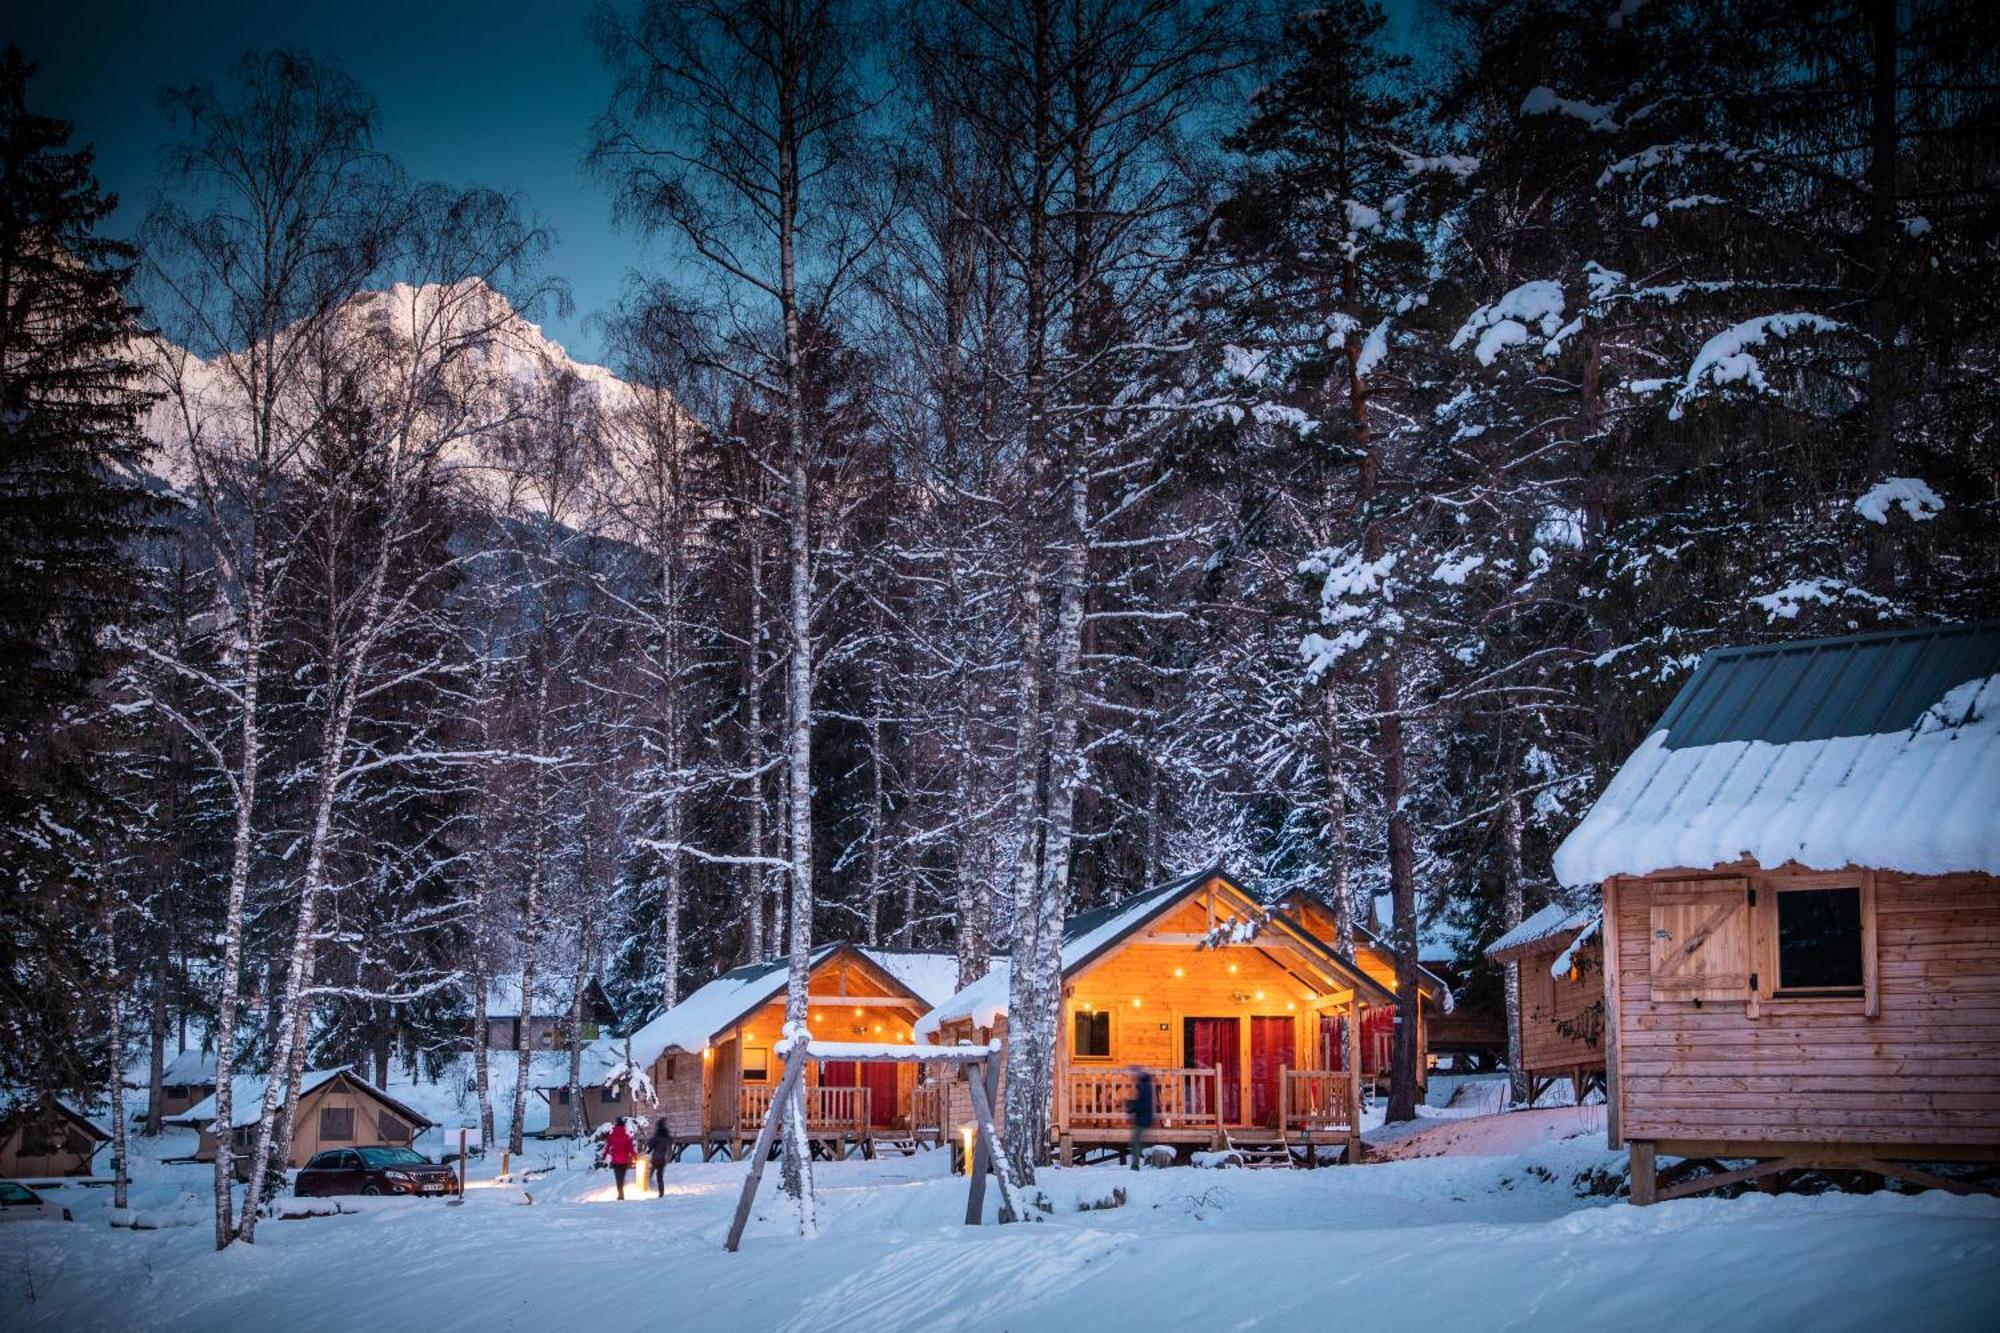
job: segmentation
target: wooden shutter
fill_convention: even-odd
[[[1653,997],[1666,1000],[1743,1001],[1751,998],[1753,962],[1751,900],[1747,880],[1737,879],[1693,882],[1674,882],[1654,886],[1650,899],[1650,980]]]

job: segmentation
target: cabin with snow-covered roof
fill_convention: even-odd
[[[1606,1011],[1599,911],[1594,905],[1577,910],[1557,901],[1542,908],[1490,944],[1484,952],[1496,963],[1518,969],[1522,1067],[1531,1106],[1559,1079],[1569,1079],[1574,1101],[1580,1104],[1592,1089],[1604,1089]]]
[[[1359,1047],[1369,1011],[1394,1006],[1394,989],[1340,956],[1295,917],[1261,902],[1217,867],[1199,872],[1069,920],[1062,945],[1061,1012],[1050,1121],[1058,1152],[1065,1162],[1098,1150],[1124,1150],[1131,1136],[1130,1103],[1140,1069],[1152,1077],[1157,1115],[1148,1141],[1187,1150],[1229,1146],[1278,1158],[1323,1147],[1358,1159]],[[1004,962],[924,1017],[914,1030],[918,1039],[947,1045],[1006,1038],[1011,969]],[[954,1126],[969,1117],[969,1106],[955,1102],[948,1111]]]
[[[2000,625],[1989,622],[1723,650],[1706,654],[1654,729],[1554,856],[1554,869],[1565,886],[1602,885],[1611,1145],[1631,1145],[1633,1202],[1644,1203],[1803,1166],[1847,1166],[1916,1183],[1968,1188],[1937,1163],[2000,1160]],[[1659,1158],[1683,1159],[1663,1177]]]
[[[633,1032],[623,1043],[607,1043],[604,1058],[617,1066],[600,1082],[623,1099],[607,1113],[665,1118],[676,1143],[700,1143],[703,1154],[739,1157],[760,1128],[783,1069],[773,1050],[783,1037],[790,964],[781,957],[725,972]],[[808,1016],[811,1035],[824,1041],[909,1045],[914,1021],[945,996],[956,979],[956,960],[948,956],[834,942],[815,949],[808,979]],[[839,1156],[855,1145],[871,1156],[878,1142],[942,1139],[942,1090],[936,1077],[913,1062],[813,1060],[804,1074],[809,1138]],[[552,1125],[562,1104],[552,1102]]]

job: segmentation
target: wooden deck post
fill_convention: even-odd
[[[1346,1065],[1347,1069],[1348,1112],[1347,1149],[1344,1160],[1344,1165],[1355,1165],[1360,1163],[1363,1151],[1359,1124],[1361,1113],[1360,1005],[1357,992],[1351,996],[1348,1008]]]
[[[1639,1140],[1632,1143],[1630,1149],[1630,1202],[1639,1207],[1657,1202],[1658,1192],[1655,1145],[1650,1140]]]
[[[750,1165],[725,1244],[725,1251],[736,1252],[749,1215],[776,1133],[791,1091],[798,1081],[809,1059],[807,1038],[802,1035],[794,1038],[786,1056],[786,1068],[761,1125]]]

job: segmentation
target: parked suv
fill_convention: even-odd
[[[315,1155],[298,1171],[293,1192],[299,1196],[321,1196],[350,1194],[373,1195],[399,1194],[408,1195],[455,1194],[459,1188],[456,1173],[449,1167],[437,1164],[409,1148],[382,1146],[331,1149]]]

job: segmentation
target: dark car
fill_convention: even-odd
[[[409,1148],[382,1146],[331,1149],[315,1155],[298,1171],[293,1191],[297,1196],[364,1195],[445,1195],[458,1193],[458,1176],[451,1167],[437,1164]]]

